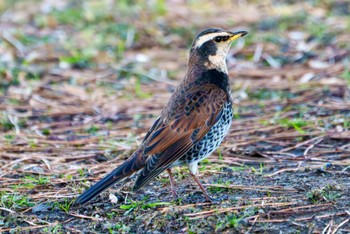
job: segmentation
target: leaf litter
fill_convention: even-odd
[[[155,1],[147,5],[141,0],[130,6],[126,1],[61,1],[3,2],[1,19],[0,58],[1,93],[0,100],[0,232],[101,232],[196,233],[223,232],[348,233],[350,213],[349,175],[350,171],[350,110],[349,23],[346,11],[350,7],[348,1],[292,3],[288,2],[274,3],[267,1],[256,3],[220,1],[217,5],[210,2]],[[229,134],[219,150],[201,164],[200,174],[215,202],[207,203],[189,177],[186,168],[175,169],[175,174],[180,200],[172,202],[167,176],[163,175],[136,194],[130,192],[135,177],[127,179],[109,190],[84,207],[75,207],[72,202],[77,195],[127,158],[138,145],[185,72],[189,43],[200,29],[213,26],[235,29],[245,28],[250,32],[247,37],[234,45],[227,60],[232,83],[235,117]]]

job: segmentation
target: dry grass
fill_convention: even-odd
[[[350,232],[349,220],[350,110],[350,46],[350,29],[348,17],[341,12],[343,6],[350,7],[346,1],[290,4],[250,3],[223,1],[216,5],[206,2],[181,3],[156,1],[146,6],[139,0],[134,7],[124,8],[123,1],[87,1],[83,4],[72,1],[64,1],[56,6],[58,10],[42,10],[54,5],[54,1],[15,2],[0,18],[1,35],[0,42],[0,112],[0,232],[86,232],[93,230],[100,232],[186,232],[190,233],[243,231],[256,232],[284,230],[288,232],[339,233]],[[201,173],[211,192],[220,202],[208,205],[184,175],[188,172],[179,168],[176,175],[182,200],[172,203],[167,180],[163,176],[138,194],[128,193],[133,180],[127,180],[121,189],[112,190],[119,200],[113,205],[104,195],[85,207],[71,207],[71,201],[89,185],[117,166],[135,150],[185,72],[188,45],[198,29],[212,26],[247,29],[250,33],[248,37],[234,45],[228,59],[228,63],[235,105],[235,117],[229,135],[218,151],[202,164]]]

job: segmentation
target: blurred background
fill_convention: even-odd
[[[70,204],[66,198],[73,198],[91,183],[123,161],[137,147],[186,71],[189,48],[194,37],[203,29],[217,27],[233,30],[247,30],[249,34],[233,44],[227,59],[233,93],[235,118],[229,135],[218,151],[203,163],[206,170],[202,171],[210,181],[218,182],[212,174],[225,168],[232,168],[235,177],[245,172],[256,177],[265,174],[287,176],[281,172],[300,168],[324,168],[338,172],[349,170],[350,134],[350,2],[346,0],[275,1],[271,0],[254,1],[234,0],[203,1],[191,0],[131,0],[75,0],[0,0],[0,175],[2,182],[0,194],[11,203],[1,203],[2,207],[19,212],[31,208],[38,202],[49,200],[61,202],[59,207]],[[310,187],[304,191],[311,192],[316,187],[326,188],[327,182],[310,175]],[[224,218],[217,232],[232,225]],[[322,230],[328,222],[316,224],[316,230]],[[315,196],[311,193],[311,198],[323,203],[328,201]],[[290,181],[292,187],[302,183],[295,177],[295,184]],[[303,204],[309,204],[310,197],[306,197]],[[7,228],[20,225],[14,221]],[[38,194],[38,185],[43,195]]]
[[[0,27],[0,83],[1,101],[0,129],[4,132],[1,141],[13,144],[42,144],[42,140],[55,141],[59,144],[78,140],[90,142],[92,136],[102,140],[100,148],[120,152],[116,142],[130,140],[134,143],[146,131],[167,101],[175,87],[186,71],[189,49],[193,39],[201,30],[211,27],[219,27],[232,30],[248,30],[249,34],[234,44],[227,58],[234,98],[237,125],[250,125],[251,133],[264,127],[269,134],[289,130],[302,134],[315,131],[322,133],[331,132],[335,137],[347,139],[349,128],[349,103],[350,3],[346,1],[193,1],[166,1],[162,0],[144,1],[116,1],[112,0],[92,1],[55,1],[51,0],[33,1],[2,1],[0,3],[1,10]],[[234,124],[237,128],[236,136],[230,142],[236,147],[238,142],[249,142],[251,137],[255,139],[257,135],[242,135],[244,128]]]

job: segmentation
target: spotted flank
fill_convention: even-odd
[[[211,129],[203,138],[203,139],[196,144],[182,157],[174,164],[174,166],[181,165],[185,165],[191,163],[198,162],[204,159],[210,155],[221,143],[224,138],[227,134],[232,122],[233,114],[232,107],[231,103],[226,103],[223,109],[223,113],[218,121]]]

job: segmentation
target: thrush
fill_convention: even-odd
[[[169,176],[172,194],[176,199],[175,183],[170,168],[177,166],[188,165],[190,173],[202,191],[206,199],[210,201],[211,199],[206,190],[197,177],[198,163],[210,155],[220,144],[230,128],[233,115],[228,73],[226,63],[226,56],[232,42],[248,33],[244,31],[232,32],[217,28],[205,30],[198,34],[191,45],[187,72],[157,119],[144,138],[138,149],[126,161],[79,196],[76,201],[77,204],[84,204],[117,182],[138,172],[138,177],[132,190],[136,191],[166,170]]]

